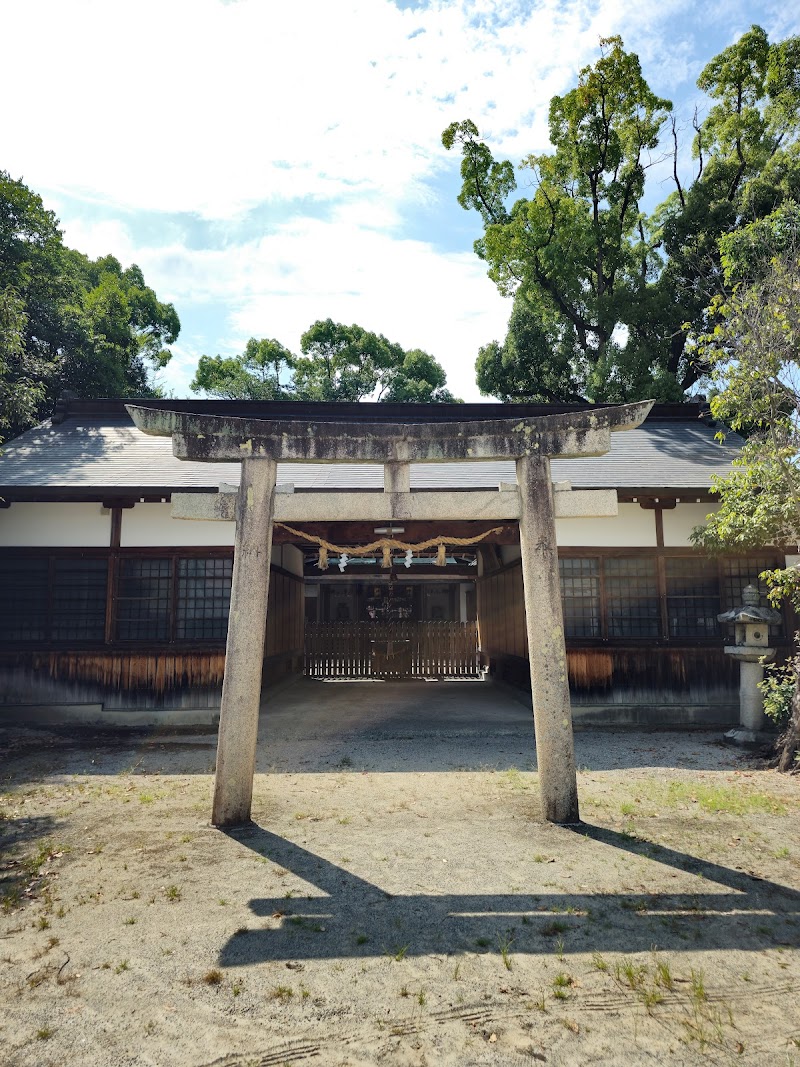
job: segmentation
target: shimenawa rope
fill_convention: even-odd
[[[391,565],[391,549],[418,552],[436,546],[437,550],[436,565],[442,567],[446,565],[446,546],[459,547],[474,545],[494,534],[500,534],[503,530],[502,526],[491,529],[470,538],[460,538],[452,536],[438,536],[415,544],[391,538],[381,538],[361,547],[347,547],[337,546],[321,537],[299,530],[279,521],[275,525],[292,534],[319,546],[319,554],[318,569],[327,569],[329,553],[339,554],[346,553],[348,557],[368,555],[382,549],[382,567],[388,569]]]

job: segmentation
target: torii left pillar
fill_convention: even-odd
[[[212,822],[216,827],[246,823],[250,819],[256,752],[265,640],[277,465],[273,458],[266,456],[243,461],[237,499],[235,545],[225,666],[222,692]]]

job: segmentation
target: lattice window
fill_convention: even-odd
[[[600,615],[600,590],[599,561],[595,558],[565,558],[559,560],[559,568],[565,636],[595,638],[601,636]]]
[[[776,566],[774,557],[769,556],[750,556],[729,558],[723,561],[723,592],[726,609],[738,606],[742,601],[742,591],[749,584],[756,585],[761,593],[762,597],[766,598],[767,588],[765,584],[759,577],[760,573],[766,570],[772,569]]]
[[[669,637],[689,637],[712,638],[719,636],[721,628],[716,618],[721,611],[718,567],[716,563],[701,557],[667,557],[665,561]]]
[[[46,640],[49,592],[49,559],[44,557],[0,561],[0,638],[12,641],[27,641]]]
[[[52,640],[103,641],[105,633],[105,623],[108,565],[105,559],[84,559],[56,558],[54,562],[51,628]]]
[[[121,558],[119,566],[118,588],[116,600],[117,636],[119,640],[135,640],[168,639],[170,635],[170,623],[172,568],[172,560],[168,558]]]
[[[176,626],[176,638],[181,639],[224,639],[227,632],[233,560],[229,558],[215,559],[188,559],[178,559],[178,580]]]
[[[608,558],[604,563],[608,634],[610,638],[628,637],[633,638],[658,638],[660,630],[660,612],[655,559],[650,558]]]
[[[756,555],[752,556],[727,558],[722,562],[723,574],[723,591],[724,611],[742,604],[742,591],[749,584],[756,585],[761,593],[763,603],[767,605],[767,585],[759,578],[760,572],[776,568],[775,556],[770,555]],[[784,636],[784,628],[782,623],[778,626],[770,628],[770,636],[776,638]]]

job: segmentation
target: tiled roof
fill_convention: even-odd
[[[43,497],[57,491],[93,493],[134,490],[139,494],[216,488],[220,482],[238,483],[239,465],[187,462],[174,459],[170,439],[146,436],[135,428],[119,402],[110,402],[108,414],[98,410],[99,402],[73,404],[60,417],[27,432],[3,446],[0,456],[0,491],[13,499],[15,490],[23,490],[28,497],[38,489]],[[708,489],[712,474],[725,474],[743,442],[731,433],[723,444],[715,440],[716,429],[700,419],[697,405],[671,406],[667,409],[656,409],[640,428],[612,434],[612,450],[603,457],[552,461],[553,479],[570,481],[575,488],[664,489]],[[515,481],[514,462],[478,462],[411,464],[411,489],[463,489],[496,488],[500,482]],[[382,467],[370,464],[280,464],[278,483],[293,483],[298,490],[380,489],[383,484]],[[483,418],[545,413],[546,409],[523,410],[523,406],[463,405],[460,412]],[[459,414],[435,405],[439,421]],[[234,404],[226,403],[224,414],[238,413]],[[214,406],[202,403],[204,413]]]

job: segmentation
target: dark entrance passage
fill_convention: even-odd
[[[318,678],[379,678],[396,680],[414,678],[480,677],[481,666],[476,622],[391,620],[376,621],[305,623],[305,675]]]

